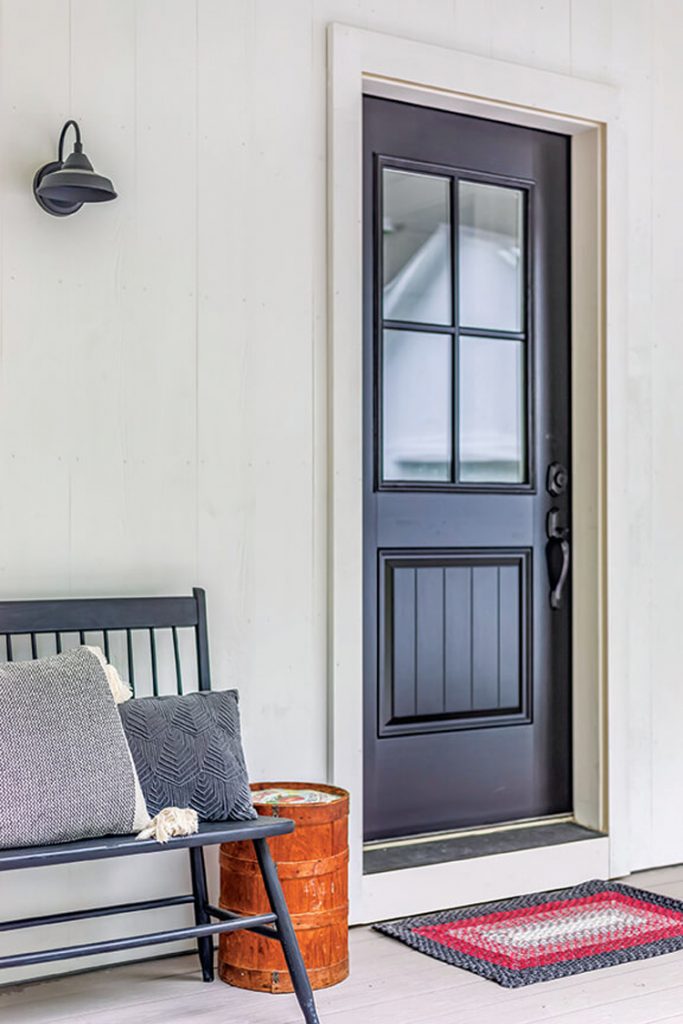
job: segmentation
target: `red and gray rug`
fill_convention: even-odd
[[[470,971],[507,987],[517,987],[656,956],[683,949],[683,902],[616,883],[592,881],[565,890],[538,893],[498,902],[434,913],[375,925],[376,929],[427,955]]]

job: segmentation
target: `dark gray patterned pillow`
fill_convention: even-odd
[[[0,664],[0,847],[34,846],[137,831],[148,823],[148,816],[121,723],[104,669],[96,655],[83,646],[62,654],[31,661]]]
[[[246,820],[255,818],[241,740],[237,690],[194,693],[181,696],[135,698],[118,707],[150,814],[155,815],[165,806],[193,807],[202,821]]]

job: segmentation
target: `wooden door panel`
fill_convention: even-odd
[[[380,595],[381,651],[379,686],[383,716],[379,726],[379,736],[422,733],[528,721],[528,657],[531,620],[528,609],[530,588],[529,552],[423,552],[380,552]]]

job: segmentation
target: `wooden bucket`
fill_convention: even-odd
[[[252,785],[258,812],[292,819],[297,825],[293,834],[268,839],[312,986],[318,989],[336,984],[348,976],[348,792],[322,784],[292,783],[258,783]],[[293,992],[292,983],[279,942],[243,930],[220,935],[218,965],[220,979],[237,987],[268,992]],[[221,845],[221,907],[240,914],[260,914],[270,910],[252,844],[246,842]],[[330,802],[291,804],[258,804],[258,791],[275,788],[322,791],[336,798]]]

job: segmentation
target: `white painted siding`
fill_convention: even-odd
[[[683,581],[680,535],[683,363],[680,308],[683,206],[679,113],[683,100],[683,6],[672,0],[240,0],[0,0],[0,510],[0,595],[5,596],[181,592],[198,583],[208,589],[214,674],[218,684],[240,686],[249,763],[254,777],[324,778],[326,771],[326,374],[325,27],[334,20],[622,86],[628,144],[624,174],[627,180],[628,436],[631,471],[623,506],[630,540],[632,617],[628,651],[631,778],[627,793],[631,832],[626,866],[633,869],[683,859],[683,816],[677,811],[683,768],[680,737]],[[41,212],[29,192],[32,174],[53,152],[59,128],[69,115],[81,120],[87,154],[117,184],[121,199],[62,222]],[[135,874],[139,892],[160,885],[158,863],[141,874],[121,862],[33,875],[30,894],[57,909],[71,902],[125,898],[124,880]],[[31,913],[37,907],[18,903],[16,883],[1,879],[3,914]],[[93,935],[94,929],[81,925],[72,935]]]

